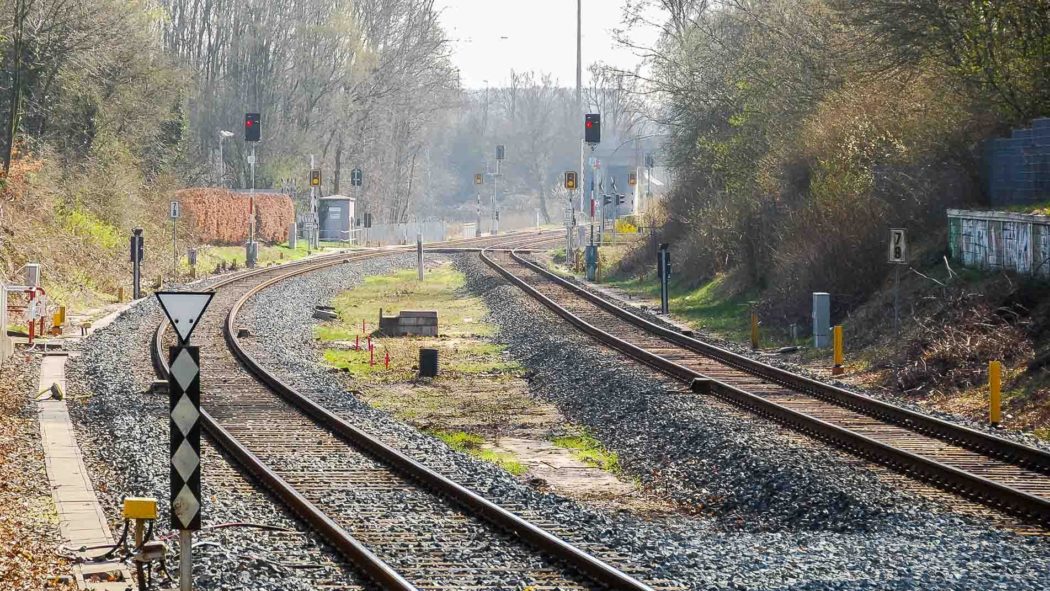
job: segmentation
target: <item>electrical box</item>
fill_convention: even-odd
[[[25,285],[31,287],[36,287],[40,286],[41,273],[40,270],[40,265],[36,263],[29,263],[25,265]]]
[[[823,292],[815,292],[812,294],[813,300],[813,308],[812,312],[813,324],[814,346],[817,348],[826,348],[830,346],[830,294]]]
[[[597,269],[599,261],[598,245],[587,245],[585,248],[585,255],[586,275],[588,281],[595,281],[597,277]]]
[[[123,515],[125,519],[132,519],[153,520],[157,520],[157,501],[153,498],[149,498],[130,497],[124,499],[123,510]]]

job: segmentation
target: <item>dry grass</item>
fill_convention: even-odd
[[[57,517],[45,471],[39,433],[31,398],[35,392],[34,367],[19,357],[5,363],[0,373],[0,538],[3,542],[0,552],[0,577],[4,589],[42,589],[51,577],[71,574],[71,564],[56,555],[55,549],[60,542]],[[75,585],[48,587],[55,589],[75,589]]]

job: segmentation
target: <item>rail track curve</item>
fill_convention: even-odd
[[[517,287],[596,340],[689,385],[696,392],[710,394],[904,474],[1016,516],[1029,523],[1050,528],[1050,453],[813,380],[732,352],[651,321],[522,257],[520,252],[484,250],[480,255],[483,261]]]
[[[314,496],[301,492],[326,486],[341,487],[353,482],[386,493],[409,484],[425,489],[428,494],[451,502],[458,511],[486,524],[525,547],[538,551],[545,557],[535,569],[534,578],[553,588],[591,588],[597,586],[618,589],[648,590],[652,587],[621,571],[418,462],[353,425],[282,382],[280,378],[268,371],[242,346],[235,327],[238,310],[257,293],[288,279],[337,265],[406,252],[396,249],[319,257],[310,262],[258,270],[223,280],[212,286],[217,295],[196,334],[208,344],[201,349],[204,364],[224,388],[209,388],[202,382],[202,423],[206,434],[258,481],[378,585],[387,589],[416,589],[433,583],[427,580],[417,586],[421,573],[403,574],[344,526],[345,516]],[[326,484],[323,474],[311,480],[294,470],[281,470],[279,458],[289,450],[274,450],[269,441],[291,441],[293,449],[316,437],[326,454],[333,453],[334,442],[364,457]],[[561,232],[460,241],[449,245],[429,246],[428,252],[463,252],[496,246],[525,248],[561,239]],[[151,356],[158,377],[167,377],[167,366],[163,349],[167,323],[161,323],[153,335]],[[388,549],[397,545],[388,536],[374,535],[378,546]],[[561,574],[551,560],[569,570]],[[273,426],[282,424],[292,428],[296,433]],[[435,570],[456,571],[444,564]],[[449,585],[446,578],[433,589]],[[319,434],[303,435],[310,428]],[[216,324],[216,312],[223,316]],[[380,473],[385,470],[397,476]]]

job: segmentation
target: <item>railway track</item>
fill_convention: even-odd
[[[513,251],[483,251],[481,259],[514,284],[596,340],[689,385],[694,392],[710,394],[910,476],[1013,515],[1028,523],[1050,528],[1050,453],[837,388],[745,357],[675,331],[636,314],[553,273]]]
[[[515,515],[515,507],[500,507],[426,467],[296,392],[259,364],[241,347],[235,328],[238,310],[255,294],[292,277],[350,262],[405,252],[396,250],[359,252],[315,259],[308,263],[264,269],[224,280],[212,288],[217,292],[194,337],[201,351],[202,424],[207,435],[246,471],[324,537],[369,578],[385,589],[518,588],[529,586],[536,589],[651,589],[648,585],[552,535],[543,524],[532,523]],[[483,244],[514,245],[525,248],[561,239],[561,232],[481,239]],[[152,354],[157,375],[167,376],[164,347],[166,322],[154,334]],[[475,240],[458,242],[448,249],[431,246],[429,252],[452,252],[465,248],[482,248]]]

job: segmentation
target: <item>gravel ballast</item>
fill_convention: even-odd
[[[94,333],[81,344],[81,356],[70,360],[66,368],[71,400],[70,410],[97,492],[116,533],[120,531],[115,519],[119,514],[123,496],[151,496],[158,499],[160,509],[159,532],[169,532],[169,487],[168,398],[147,393],[154,376],[148,352],[152,333],[163,316],[153,297],[130,308],[109,326]],[[237,526],[201,530],[194,538],[194,580],[196,589],[310,590],[337,582],[341,588],[358,589],[363,581],[315,536],[264,492],[248,482],[205,436],[202,440],[203,525],[209,529],[226,523]],[[168,569],[177,573],[177,544],[170,541]],[[253,525],[278,527],[289,531],[260,529]]]
[[[299,390],[418,459],[505,506],[520,507],[518,511],[600,555],[618,551],[650,578],[677,581],[690,588],[919,588],[930,589],[995,588],[1038,589],[1050,564],[1050,546],[1043,540],[1023,538],[944,511],[937,506],[910,500],[840,453],[804,441],[772,424],[705,404],[703,397],[682,393],[645,368],[595,345],[485,267],[474,254],[451,256],[468,276],[469,289],[484,296],[511,354],[529,370],[533,394],[555,403],[569,418],[590,428],[607,446],[618,452],[627,471],[651,488],[677,500],[706,508],[709,518],[673,518],[651,523],[628,515],[602,513],[554,496],[538,493],[499,469],[450,450],[447,446],[362,403],[346,392],[342,379],[320,363],[320,352],[313,342],[311,310],[368,275],[411,265],[411,257],[355,263],[297,278],[260,293],[243,311],[239,324],[253,331],[248,346],[261,362]]]
[[[571,419],[589,427],[606,445],[618,452],[627,472],[668,497],[708,506],[704,518],[673,518],[652,522],[621,514],[602,513],[532,489],[497,468],[449,450],[446,445],[356,401],[338,377],[318,362],[321,354],[312,341],[312,309],[366,276],[412,265],[412,256],[359,262],[300,277],[263,292],[242,312],[241,323],[257,336],[245,340],[264,364],[281,372],[296,387],[366,429],[471,488],[596,552],[619,551],[648,578],[676,581],[688,588],[812,589],[1042,589],[1050,566],[1050,545],[1044,540],[1023,538],[903,497],[835,452],[799,443],[796,437],[758,419],[741,421],[736,413],[718,413],[692,394],[674,394],[659,376],[598,346],[499,278],[472,254],[452,257],[468,276],[469,288],[484,296],[511,354],[529,370],[533,394],[555,403]],[[153,302],[144,302],[84,342],[82,356],[69,364],[70,397],[88,396],[71,404],[81,441],[108,514],[115,515],[121,494],[154,494],[167,512],[167,400],[143,393],[153,377],[148,362],[148,341],[160,315]],[[299,534],[235,528],[205,531],[197,538],[222,544],[198,548],[195,576],[201,589],[311,589],[335,581],[353,589],[358,580],[266,496],[233,474],[216,480],[222,459],[205,447],[205,525],[244,521],[291,527]],[[299,562],[320,563],[323,568],[292,568]]]

